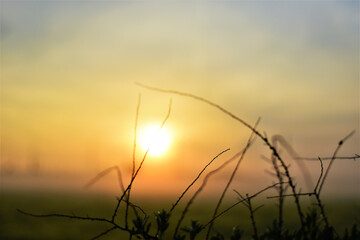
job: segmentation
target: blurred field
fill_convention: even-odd
[[[32,192],[9,190],[4,190],[1,192],[0,207],[0,239],[90,239],[110,227],[109,225],[91,222],[68,219],[50,218],[36,218],[20,214],[15,210],[18,208],[29,212],[41,214],[52,213],[75,214],[81,216],[102,217],[111,218],[116,201],[115,197],[110,195],[92,193],[90,194],[81,194],[73,192],[60,193],[58,192]],[[360,208],[359,200],[354,198],[342,199],[333,198],[331,199],[324,199],[326,209],[331,223],[335,226],[338,233],[342,234],[345,228],[351,226],[355,221],[359,221],[358,215]],[[251,235],[251,229],[249,215],[246,208],[239,204],[233,211],[225,215],[216,222],[214,230],[229,235],[233,225],[238,225],[245,231],[247,236]],[[276,202],[272,200],[259,199],[255,199],[254,204],[258,206],[266,202],[266,205],[258,211],[256,216],[259,230],[263,232],[266,226],[271,224],[277,215],[275,206]],[[187,218],[184,223],[188,224],[192,218],[200,221],[200,223],[205,223],[209,218],[214,208],[214,204],[211,199],[209,202],[197,202],[192,207]],[[141,205],[154,222],[153,212],[164,208],[168,210],[171,205],[172,200],[160,199],[154,197],[150,199],[141,199],[141,202],[135,200],[135,203]],[[285,216],[285,220],[290,229],[298,226],[298,219],[294,211],[291,198],[286,201]],[[127,239],[127,235],[123,234],[119,231],[114,231],[101,239]],[[182,207],[181,205],[171,218],[177,220]],[[225,206],[231,203],[224,203]],[[309,206],[309,203],[302,206]],[[170,239],[169,235],[166,239]]]

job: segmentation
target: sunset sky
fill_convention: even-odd
[[[210,106],[189,98],[150,91],[136,85],[137,82],[161,88],[187,92],[204,97],[219,104],[251,124],[261,117],[259,129],[270,137],[276,134],[284,136],[299,154],[306,157],[331,156],[339,140],[352,131],[357,131],[338,153],[342,156],[353,156],[360,153],[359,23],[359,1],[293,1],[197,1],[193,2],[137,1],[1,1],[1,172],[15,170],[14,174],[22,175],[35,170],[44,175],[57,173],[93,175],[110,166],[118,164],[125,174],[131,172],[132,146],[134,139],[134,126],[138,95],[141,94],[138,131],[150,124],[160,126],[167,113],[170,99],[172,99],[172,111],[165,125],[171,136],[171,143],[166,153],[160,156],[148,156],[142,177],[149,177],[155,182],[165,178],[180,178],[190,179],[213,157],[227,148],[232,149],[219,159],[220,164],[243,147],[251,133],[247,128]],[[337,161],[329,177],[329,185],[350,192],[359,192],[359,161]],[[239,181],[255,181],[262,176],[269,178],[263,170],[271,168],[260,156],[271,154],[258,139],[241,166]],[[308,164],[315,179],[319,171],[318,161]],[[138,148],[137,157],[139,162],[144,150]],[[296,173],[296,164],[291,164]]]

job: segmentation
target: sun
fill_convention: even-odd
[[[164,125],[160,130],[160,126],[155,125],[151,125],[142,129],[139,134],[139,144],[141,148],[145,151],[149,150],[148,154],[152,156],[159,156],[164,155],[167,151],[170,145],[171,141],[170,133],[166,127]]]

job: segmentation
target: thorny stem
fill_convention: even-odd
[[[255,220],[254,215],[254,211],[252,207],[251,200],[251,199],[248,194],[246,194],[248,206],[250,212],[250,216],[254,232],[254,239],[257,240],[258,240],[258,233]]]
[[[278,215],[279,221],[278,225],[279,229],[282,229],[283,221],[283,207],[284,199],[283,195],[285,190],[283,185],[284,184],[279,184],[279,187],[276,187],[277,190],[279,194],[278,193],[279,199],[279,211]],[[295,151],[292,148],[282,136],[278,135],[277,135],[272,138],[273,140],[273,144],[276,149],[277,145],[277,142],[281,143],[285,148],[292,155],[296,155]],[[277,163],[277,158],[272,153],[271,158],[271,162],[275,171],[275,176],[278,180],[280,183],[283,182],[283,175]]]
[[[283,184],[280,184],[278,188],[279,196],[279,216],[279,225],[278,223],[279,229],[282,229],[283,223],[283,210],[284,196],[283,198],[284,192],[284,188]],[[276,175],[280,183],[281,182],[283,181],[283,177],[277,164],[276,158],[272,155],[272,160],[273,166],[276,172]]]
[[[300,203],[299,198],[296,194],[296,188],[295,184],[294,184],[288,168],[288,167],[279,155],[276,149],[271,145],[270,144],[266,138],[264,142],[268,143],[269,148],[273,151],[274,156],[279,160],[285,172],[286,177],[287,177],[290,188],[291,188],[294,195],[295,203],[300,219],[302,229],[304,232],[304,217],[303,212],[302,212]]]
[[[294,149],[292,147],[286,140],[283,136],[279,135],[274,135],[272,138],[272,144],[277,150],[277,143],[279,143],[290,155],[294,160],[298,159],[298,155]],[[313,187],[313,185],[311,179],[312,179],[308,168],[307,167],[304,163],[303,161],[295,161],[295,163],[301,171],[304,180],[308,190],[312,189]],[[274,158],[274,156],[271,157]]]
[[[250,217],[254,233],[254,239],[257,240],[258,238],[258,233],[257,229],[254,215],[255,211],[261,207],[261,206],[254,210],[252,207],[251,199],[247,193],[245,199],[238,191],[234,189],[234,192],[238,194],[242,201],[243,200],[245,201],[243,202],[242,202],[245,207],[248,208],[248,209],[250,213]]]
[[[329,224],[328,219],[325,213],[324,205],[323,205],[321,200],[319,194],[315,192],[314,194],[316,199],[318,203],[317,205],[318,205],[322,216],[325,222],[326,227],[329,227]]]
[[[314,195],[315,197],[322,216],[324,220],[326,227],[330,226],[329,225],[328,219],[325,212],[324,206],[320,198],[320,192],[323,185],[329,172],[331,165],[334,161],[336,159],[336,155],[340,148],[346,140],[352,136],[354,132],[353,130],[352,132],[341,140],[339,142],[336,149],[335,150],[332,158],[324,176],[323,175],[324,168],[323,165],[322,158],[318,157],[318,159],[320,162],[321,169],[319,178],[318,179],[317,183],[313,191],[314,192],[306,193],[298,193],[297,196],[301,196],[305,195],[309,196]],[[290,195],[284,195],[281,197],[289,196],[293,196],[292,194]],[[275,198],[273,197],[267,197],[270,198]]]

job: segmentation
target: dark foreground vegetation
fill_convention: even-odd
[[[339,158],[337,154],[342,145],[352,136],[353,132],[341,139],[331,157],[324,159],[318,158],[319,166],[319,175],[316,185],[308,192],[301,192],[289,168],[288,163],[280,153],[280,147],[292,155],[306,179],[308,175],[307,171],[300,159],[282,136],[275,136],[270,139],[257,129],[260,119],[252,125],[218,105],[206,99],[187,93],[150,87],[138,83],[138,85],[147,89],[164,93],[175,94],[195,99],[216,108],[250,130],[250,135],[247,142],[242,150],[238,152],[214,170],[207,172],[207,168],[212,162],[229,149],[223,151],[211,159],[196,177],[185,189],[168,210],[166,206],[152,214],[148,214],[143,207],[134,204],[131,198],[131,193],[134,182],[141,170],[149,150],[145,153],[138,165],[135,159],[137,122],[141,99],[139,95],[135,119],[133,161],[131,178],[127,186],[123,185],[119,166],[110,167],[99,174],[87,184],[88,188],[112,170],[118,173],[121,192],[109,216],[94,217],[87,215],[64,214],[60,213],[38,214],[18,209],[19,212],[25,215],[42,218],[61,218],[96,222],[107,225],[107,229],[90,239],[98,239],[108,236],[116,231],[125,232],[128,239],[151,239],[156,240],[165,239],[184,240],[203,239],[220,240],[225,239],[236,240],[248,238],[249,234],[244,231],[251,231],[250,235],[252,239],[335,239],[360,239],[360,233],[359,224],[355,222],[353,226],[349,226],[344,232],[338,232],[329,220],[326,208],[322,200],[322,192],[328,175],[335,160]],[[268,186],[251,195],[241,193],[235,190],[238,197],[236,201],[225,209],[221,207],[242,161],[255,139],[260,139],[269,150],[270,154],[266,159],[272,166],[276,183]],[[230,175],[227,182],[216,203],[207,211],[211,211],[211,217],[206,220],[193,220],[184,224],[184,219],[211,177],[220,171],[232,161],[236,164]],[[257,213],[260,207],[253,202],[269,189],[275,189],[278,195],[268,197],[277,201],[275,217],[271,224],[266,227],[259,227]],[[248,211],[248,215],[241,215],[237,217],[242,219],[246,217],[251,224],[251,229],[244,229],[235,222],[231,234],[226,234],[220,231],[215,227],[225,215],[234,210],[236,205],[243,205]],[[283,206],[286,199],[292,199],[299,224],[293,228],[287,226],[285,217],[287,208]],[[202,182],[198,188],[192,191],[192,196],[187,197],[187,202],[181,205],[180,202],[184,201],[184,197],[200,178]],[[303,205],[304,198],[313,202],[311,209]],[[171,114],[171,100],[169,110],[161,126],[162,128]],[[184,208],[178,214],[174,214],[175,210],[180,207]],[[360,156],[356,154],[349,158],[357,160]],[[323,161],[328,161],[327,168],[324,167]]]

